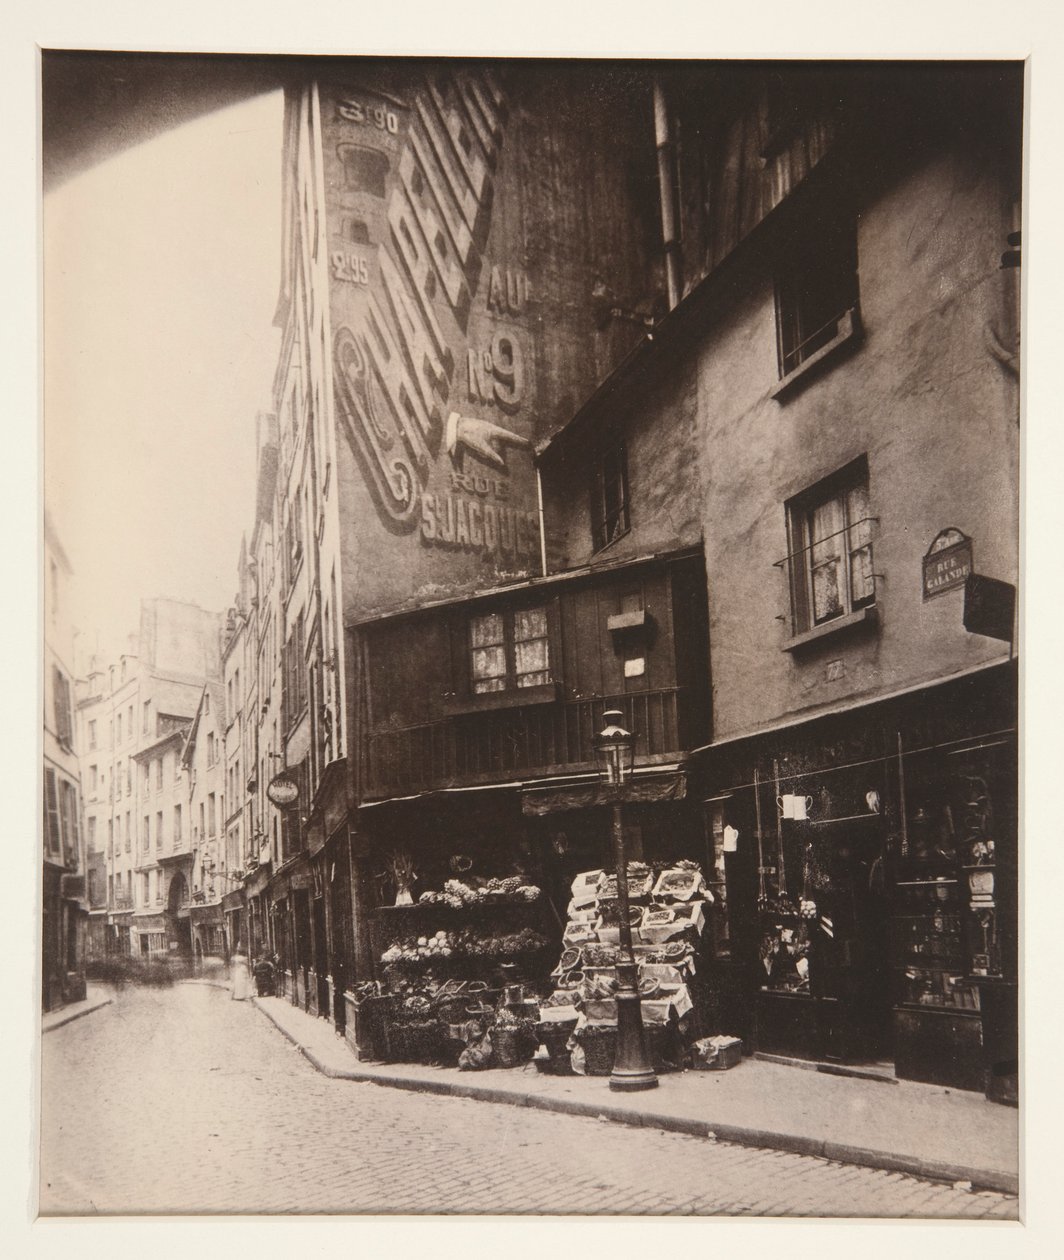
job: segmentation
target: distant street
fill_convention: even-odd
[[[363,1213],[591,1213],[848,1216],[1015,1217],[1015,1201],[1002,1195],[961,1191],[892,1173],[838,1166],[817,1159],[717,1144],[694,1138],[477,1101],[422,1095],[322,1077],[250,1003],[233,1003],[224,990],[189,982],[167,990],[127,989],[117,994],[113,1005],[44,1035],[41,1212],[49,1213],[300,1212]]]

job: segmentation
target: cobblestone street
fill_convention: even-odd
[[[217,987],[190,982],[170,989],[127,989],[116,994],[114,1004],[44,1036],[41,1211],[45,1214],[243,1212],[274,1213],[590,1213],[1015,1218],[1016,1200],[997,1194],[968,1192],[888,1172],[835,1165],[826,1161],[465,1099],[428,1096],[322,1077],[250,1003],[235,1003]]]

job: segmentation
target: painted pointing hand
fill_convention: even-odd
[[[488,420],[464,416],[452,411],[447,419],[446,443],[448,452],[454,460],[458,450],[461,446],[487,463],[505,469],[506,462],[503,450],[506,444],[525,449],[531,449],[531,441]]]

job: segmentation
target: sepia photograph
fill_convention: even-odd
[[[1028,66],[1022,58],[858,59],[185,52],[44,46],[39,50],[42,454],[42,747],[38,876],[39,1115],[35,1212],[46,1218],[220,1215],[656,1217],[1018,1222],[1022,1165],[1021,301]]]

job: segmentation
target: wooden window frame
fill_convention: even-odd
[[[530,683],[522,685],[520,678],[526,676],[517,672],[517,653],[516,620],[521,613],[542,612],[545,633],[520,642],[532,642],[542,640],[546,646],[546,671],[532,671],[551,675],[551,620],[549,607],[545,604],[534,604],[524,606],[480,613],[469,618],[467,633],[470,694],[477,697],[496,695],[503,692],[520,693],[534,690],[540,686],[549,685],[554,681],[550,676],[545,683]],[[481,691],[476,690],[477,680],[473,668],[473,627],[475,621],[496,615],[502,620],[503,638],[501,643],[489,646],[502,646],[505,660],[505,674],[496,676],[502,679],[503,687]]]
[[[818,219],[815,226],[791,237],[777,270],[775,293],[779,393],[840,348],[860,336],[858,254],[856,216],[838,213]]]
[[[788,501],[786,505],[787,529],[789,546],[787,560],[791,612],[792,646],[809,638],[817,638],[835,629],[874,618],[877,596],[875,576],[872,572],[872,594],[857,599],[853,597],[853,556],[858,548],[852,548],[851,532],[863,523],[876,524],[877,518],[870,514],[858,521],[850,520],[848,496],[856,487],[863,487],[867,496],[869,485],[867,458],[862,456]],[[838,611],[820,619],[816,619],[812,555],[812,517],[816,510],[836,501],[840,503],[842,524],[838,549],[841,568],[839,587],[842,600]],[[874,540],[868,530],[869,564],[874,568]]]
[[[626,443],[620,437],[605,441],[593,459],[591,484],[589,490],[591,535],[594,554],[600,552],[630,532],[630,487]],[[616,506],[611,508],[607,494],[612,485],[618,491]],[[616,470],[610,470],[608,465],[611,460],[616,461]]]

